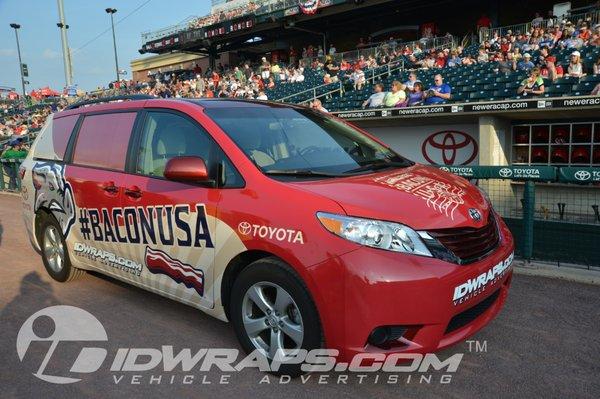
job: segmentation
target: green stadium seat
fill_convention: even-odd
[[[580,79],[580,83],[592,82],[595,83],[600,83],[600,74],[598,75],[592,75],[584,76],[584,77]]]

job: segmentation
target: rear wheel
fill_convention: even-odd
[[[70,260],[66,244],[59,224],[52,215],[45,216],[41,224],[40,237],[40,244],[44,265],[49,275],[55,280],[60,282],[64,282],[72,280],[86,273],[85,272],[72,266]]]
[[[279,350],[278,359],[281,359],[281,353],[286,353],[292,356],[300,349],[310,350],[322,347],[322,335],[318,313],[305,285],[292,269],[282,261],[274,258],[267,258],[256,261],[243,270],[234,282],[231,303],[231,320],[240,343],[247,353],[257,350],[271,362]],[[302,373],[300,365],[283,363],[274,374],[287,374],[296,376]]]

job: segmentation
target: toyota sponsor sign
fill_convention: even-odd
[[[369,132],[381,139],[399,153],[414,161],[426,164],[457,166],[477,165],[479,156],[478,127],[474,124],[454,124],[450,125],[432,125],[401,127],[368,127]]]
[[[565,182],[581,184],[597,183],[600,182],[600,168],[596,167],[561,167],[559,174],[559,180]]]
[[[538,181],[556,181],[557,177],[557,168],[550,166],[478,166],[466,167],[454,166],[436,165],[441,169],[458,175],[466,178],[485,179],[531,180]],[[596,168],[598,172],[600,179],[600,169]]]

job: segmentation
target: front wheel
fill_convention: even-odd
[[[276,258],[267,258],[256,261],[243,270],[235,281],[232,290],[230,316],[238,339],[247,353],[257,350],[271,362],[279,351],[278,359],[282,359],[282,354],[286,353],[292,356],[299,349],[311,350],[322,347],[322,336],[320,322],[316,308],[303,282],[289,266]],[[286,374],[296,376],[302,374],[301,365],[283,363],[278,370],[272,372],[276,374]]]
[[[49,275],[55,280],[60,282],[64,282],[72,280],[84,274],[86,272],[71,265],[67,248],[60,225],[53,216],[49,215],[44,218],[41,224],[40,237],[40,245],[42,253],[42,257],[44,265]]]

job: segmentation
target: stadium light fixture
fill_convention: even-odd
[[[113,44],[115,61],[116,81],[119,81],[120,79],[117,50],[116,43],[116,39],[114,27],[114,20],[113,16],[117,11],[117,9],[113,8],[106,8],[104,11],[110,15],[113,40]]]
[[[26,95],[25,85],[25,81],[23,71],[23,65],[21,55],[19,38],[18,33],[18,31],[21,27],[21,25],[16,23],[10,23],[10,27],[14,29],[15,33],[17,48],[18,55],[19,65],[21,80],[23,99]]]

